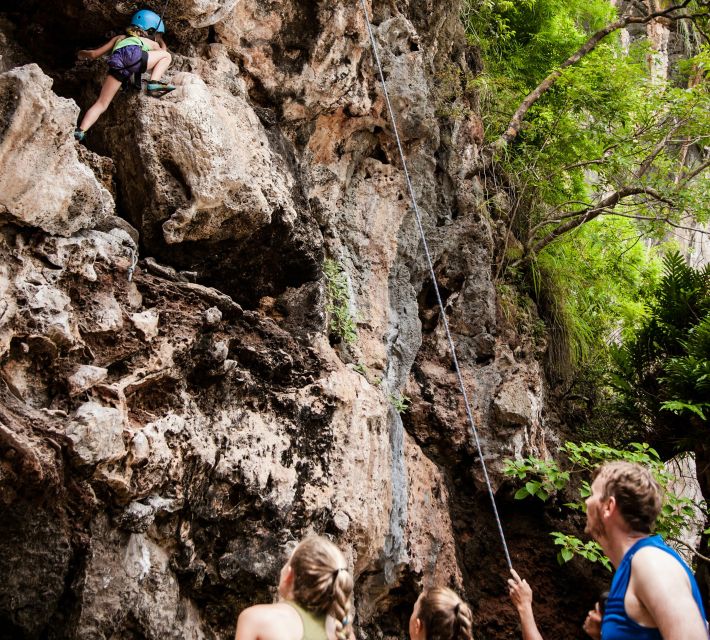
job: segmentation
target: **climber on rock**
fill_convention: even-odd
[[[333,543],[319,536],[312,536],[302,541],[295,549],[281,570],[278,591],[280,599],[276,604],[256,605],[245,609],[238,617],[235,640],[354,640],[352,629],[352,603],[353,581],[343,554]]]
[[[79,60],[93,60],[111,51],[108,61],[109,70],[98,99],[88,110],[74,133],[75,140],[82,141],[87,131],[98,119],[108,107],[120,88],[134,77],[140,89],[140,75],[147,70],[151,72],[146,94],[157,98],[176,88],[172,85],[160,81],[171,62],[171,56],[163,39],[164,23],[157,14],[149,10],[141,10],[134,15],[125,35],[118,35],[97,49],[78,51]],[[155,40],[150,38],[155,34]]]
[[[616,569],[606,603],[589,612],[583,628],[594,640],[708,640],[708,629],[699,588],[691,571],[682,558],[657,535],[651,534],[662,507],[661,491],[651,472],[642,465],[623,461],[603,464],[596,472],[591,488],[592,492],[586,502],[587,518],[586,531],[597,541]],[[532,616],[532,589],[513,571],[513,579],[509,580],[510,594],[520,614],[525,640],[542,640]]]
[[[469,607],[453,590],[443,587],[435,587],[422,592],[415,604],[409,622],[409,632],[410,640],[472,640],[472,615]]]

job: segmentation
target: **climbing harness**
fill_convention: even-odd
[[[508,567],[513,570],[512,564],[485,461],[478,433],[476,428],[452,337],[450,331],[435,272],[414,190],[408,170],[393,108],[389,96],[383,70],[365,0],[360,0],[362,7],[375,61],[379,74],[392,128],[396,141],[417,224],[434,289],[440,310],[444,328],[449,345],[453,362],[463,399],[469,424],[474,437],[493,510]]]

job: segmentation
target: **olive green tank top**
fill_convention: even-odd
[[[144,51],[149,51],[149,47],[145,44],[141,38],[134,36],[129,36],[116,42],[112,50],[112,53],[124,47],[131,45],[135,45],[140,47]]]
[[[301,640],[328,640],[325,627],[325,618],[314,615],[293,602],[287,601],[288,605],[295,609],[302,621],[304,632]]]

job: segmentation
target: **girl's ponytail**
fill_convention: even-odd
[[[469,607],[455,592],[450,589],[442,587],[438,587],[427,590],[423,593],[419,601],[419,608],[418,617],[423,624],[427,640],[473,640],[472,629],[472,615]]]
[[[467,604],[461,601],[456,606],[454,610],[455,619],[454,626],[454,632],[452,640],[472,640],[472,617],[471,612]]]
[[[342,553],[331,541],[318,536],[313,536],[306,539],[299,544],[289,561],[294,573],[293,593],[295,601],[301,606],[317,615],[329,615],[335,620],[336,640],[346,640],[351,636],[352,618],[352,597],[354,582],[348,570]]]

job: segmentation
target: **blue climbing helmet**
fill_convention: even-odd
[[[131,21],[131,25],[138,27],[147,32],[152,31],[159,33],[165,33],[165,25],[158,14],[150,10],[140,10],[134,14]]]

